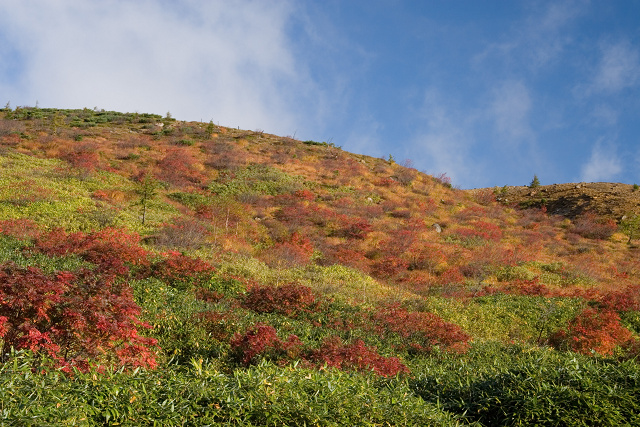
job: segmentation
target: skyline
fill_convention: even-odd
[[[535,174],[543,184],[589,181],[639,182],[640,145],[640,1],[485,2],[411,1],[254,1],[142,0],[134,3],[117,0],[92,1],[70,0],[0,0],[0,101],[3,105],[66,108],[98,108],[128,112],[169,113],[178,120],[210,122],[307,140],[329,141],[348,151],[379,157],[393,156],[399,163],[409,159],[415,168],[433,175],[448,174],[454,185],[465,188],[528,184]]]

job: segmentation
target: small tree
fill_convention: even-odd
[[[536,188],[540,186],[540,182],[537,176],[538,175],[534,175],[533,179],[530,184],[529,187],[530,188]]]
[[[619,230],[628,236],[628,244],[631,244],[632,239],[637,238],[640,233],[640,215],[635,214],[624,218],[619,225]]]
[[[145,223],[147,210],[150,200],[157,194],[157,190],[159,186],[158,182],[149,172],[145,172],[139,179],[135,191],[140,196],[140,200],[136,203],[141,206],[141,221],[144,226]]]
[[[216,129],[216,128],[212,120],[211,120],[207,126],[206,129],[206,133],[208,138],[210,139],[215,131]]]

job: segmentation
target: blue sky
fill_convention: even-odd
[[[170,113],[178,119],[202,121],[319,141],[330,141],[348,151],[403,161],[408,158],[416,169],[435,175],[446,173],[459,188],[529,184],[535,173],[543,184],[586,181],[640,182],[640,0],[505,1],[275,0],[0,0],[0,104],[69,108],[95,107],[126,112]]]

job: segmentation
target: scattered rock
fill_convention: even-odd
[[[574,218],[588,212],[592,212],[612,220],[619,222],[623,216],[633,213],[640,213],[640,191],[636,192],[630,191],[634,186],[628,184],[614,183],[582,183],[554,184],[538,188],[535,192],[526,187],[507,187],[506,193],[501,195],[500,199],[501,204],[523,207],[533,207],[537,208],[544,205],[549,213]]]

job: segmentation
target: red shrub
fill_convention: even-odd
[[[309,264],[314,250],[311,241],[306,237],[297,233],[293,233],[286,241],[276,243],[274,247],[266,250],[262,258],[267,264],[273,267],[280,266],[278,267],[291,268]]]
[[[371,272],[373,276],[382,279],[387,279],[391,278],[396,275],[402,271],[407,269],[409,263],[403,259],[397,256],[389,255],[379,260],[374,262],[371,268]]]
[[[640,285],[632,285],[621,291],[607,293],[602,296],[599,301],[602,308],[618,312],[635,311],[640,311]]]
[[[467,351],[471,337],[459,326],[445,321],[437,315],[425,312],[412,312],[405,309],[396,304],[384,307],[372,314],[373,327],[375,332],[383,339],[391,333],[399,335],[405,340],[404,349],[409,349],[418,352],[428,352],[435,346],[439,346],[448,351],[461,352]]]
[[[62,159],[67,161],[74,167],[84,169],[88,171],[94,171],[99,165],[98,147],[94,144],[83,144],[75,147],[61,156]]]
[[[312,201],[315,199],[316,195],[312,191],[307,189],[302,189],[304,190],[298,190],[294,193],[295,197],[299,198],[299,199],[308,201]]]
[[[140,236],[120,229],[107,228],[100,231],[85,234],[81,232],[67,233],[60,229],[55,229],[36,238],[34,247],[36,251],[52,256],[63,256],[69,254],[76,254],[85,260],[97,265],[102,273],[124,275],[128,274],[130,266],[145,266],[149,264],[147,251],[140,246]]]
[[[498,242],[502,237],[502,230],[497,225],[482,221],[474,221],[471,228],[466,227],[462,227],[455,230],[454,233],[461,238],[465,239],[476,238]]]
[[[60,272],[55,275],[47,275],[37,268],[23,268],[10,264],[3,264],[0,270],[0,337],[4,340],[0,357],[5,361],[12,347],[19,350],[25,348],[52,358],[61,366],[67,369],[72,366],[87,370],[90,360],[100,362],[115,362],[120,365],[133,367],[138,366],[155,367],[155,356],[152,349],[156,344],[155,339],[140,337],[137,329],[148,326],[137,319],[141,309],[134,303],[130,288],[89,271],[82,271],[78,273]]]
[[[210,264],[200,259],[191,257],[175,252],[169,252],[164,260],[155,263],[151,266],[152,274],[156,277],[174,286],[195,284],[208,281],[215,272],[215,268]]]
[[[185,148],[170,148],[167,153],[166,156],[157,163],[159,169],[158,178],[164,181],[177,186],[189,185],[195,183],[200,183],[204,176],[195,168],[196,160],[191,152]]]
[[[278,287],[264,286],[255,286],[249,289],[244,299],[243,304],[244,307],[259,313],[280,313],[289,316],[294,316],[300,313],[313,311],[318,307],[319,303],[311,288],[293,284],[287,284]]]
[[[258,356],[268,359],[282,362],[288,359],[290,360],[297,357],[302,347],[302,343],[297,336],[291,334],[285,342],[278,338],[275,328],[269,325],[259,323],[242,335],[236,334],[231,343],[231,353],[233,358],[238,362],[246,366],[256,362]]]
[[[379,375],[387,377],[395,376],[400,373],[409,373],[408,369],[397,357],[386,357],[379,355],[374,347],[367,347],[362,340],[357,340],[350,344],[343,344],[341,338],[334,336],[325,340],[321,347],[315,351],[310,356],[310,360],[321,366],[324,365],[342,370],[372,371]]]
[[[386,178],[382,178],[375,182],[374,184],[377,186],[385,187],[389,187],[395,184],[396,182],[393,178],[387,177]]]
[[[458,267],[451,267],[443,272],[437,279],[437,283],[442,285],[453,284],[457,284],[464,283],[465,277]]]
[[[368,272],[369,268],[370,260],[364,255],[362,251],[349,245],[343,245],[324,251],[325,256],[332,262],[342,264],[354,268],[356,268],[364,272]]]
[[[620,323],[620,318],[616,312],[609,310],[603,310],[599,311],[592,308],[586,308],[579,314],[575,318],[570,321],[566,329],[560,330],[551,335],[548,342],[556,348],[575,351],[584,354],[591,354],[592,351],[602,355],[611,355],[616,348],[628,344],[632,338],[632,333]]]
[[[32,239],[40,234],[39,226],[36,222],[30,219],[9,219],[9,220],[0,220],[0,233],[9,236],[19,239]]]
[[[371,224],[366,219],[360,218],[355,218],[347,216],[342,216],[339,219],[341,228],[334,234],[341,237],[353,239],[364,239],[367,235],[372,229]]]
[[[224,298],[224,294],[214,291],[201,287],[195,288],[195,295],[196,299],[212,303],[218,302]]]
[[[599,218],[596,214],[588,213],[574,220],[574,226],[572,230],[575,233],[583,237],[593,239],[602,239],[600,240],[608,239],[618,228],[615,221],[602,218]]]
[[[505,288],[506,293],[519,295],[538,296],[547,296],[551,295],[551,291],[545,284],[539,283],[539,278],[535,277],[534,279],[528,280],[517,280],[512,283]]]
[[[303,226],[313,224],[314,222],[311,218],[313,211],[307,206],[295,203],[282,206],[278,211],[274,213],[275,218],[292,226]],[[315,225],[321,225],[320,223]]]

